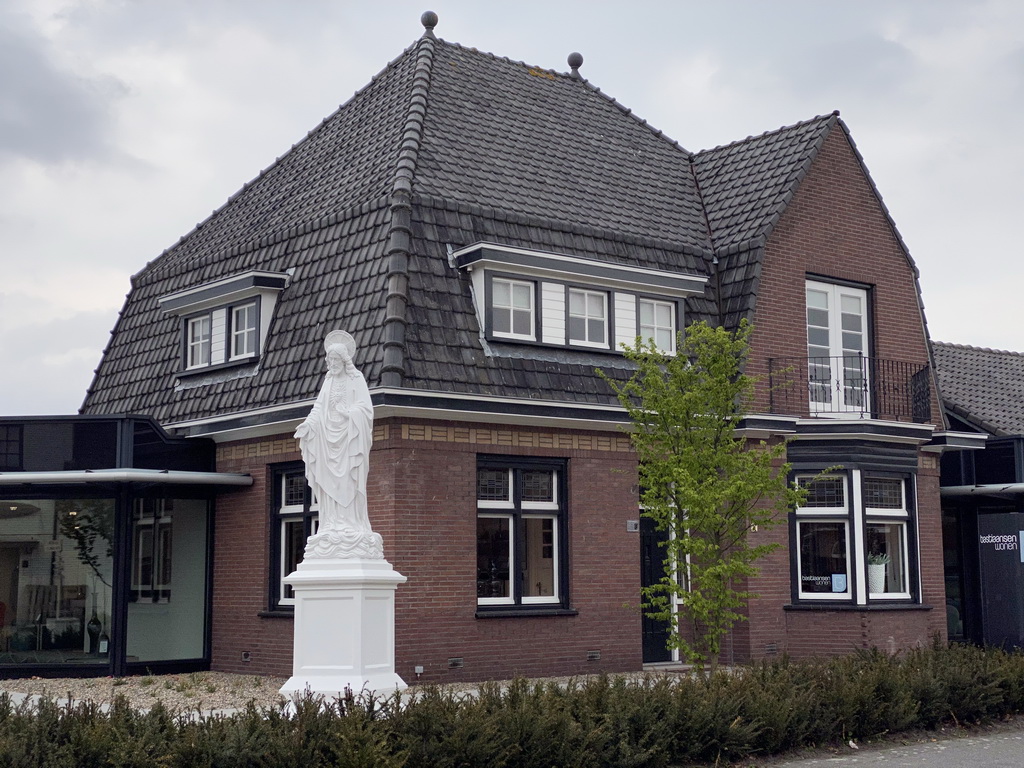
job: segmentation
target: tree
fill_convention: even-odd
[[[785,443],[755,443],[735,434],[741,418],[748,413],[756,379],[744,373],[752,327],[744,322],[734,333],[699,321],[677,336],[678,355],[667,355],[640,338],[624,355],[638,367],[628,382],[616,383],[600,372],[613,389],[632,420],[631,439],[638,456],[642,514],[653,520],[658,530],[671,533],[665,546],[664,573],[659,582],[644,589],[642,609],[652,618],[670,622],[669,646],[677,648],[694,664],[717,666],[722,640],[736,622],[746,618],[740,611],[754,595],[744,585],[758,572],[754,563],[779,545],[753,544],[748,533],[774,525],[805,498],[806,492],[788,482],[789,465],[783,462]],[[681,621],[689,621],[691,632],[682,632]]]

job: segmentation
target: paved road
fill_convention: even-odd
[[[841,754],[813,757],[772,763],[772,768],[838,768],[876,766],[880,768],[928,767],[933,768],[1022,768],[1024,764],[1024,726],[1019,723],[1012,728],[998,729],[974,736],[949,738],[897,746],[867,746],[857,750],[848,749]]]

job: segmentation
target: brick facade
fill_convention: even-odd
[[[636,463],[627,438],[614,432],[578,432],[436,422],[386,421],[376,425],[368,492],[372,525],[385,539],[385,556],[409,581],[398,589],[396,601],[396,671],[408,681],[417,680],[413,667],[423,666],[422,682],[636,670],[641,665],[640,622],[636,608],[639,591],[639,534],[627,531],[627,521],[637,519]],[[569,602],[577,615],[518,618],[476,617],[476,465],[478,455],[564,459],[568,461]],[[218,451],[218,470],[251,473],[256,482],[249,492],[224,496],[217,501],[213,607],[213,668],[226,671],[285,675],[291,673],[292,619],[268,612],[272,491],[269,486],[274,466],[300,459],[294,439],[270,438],[221,445]],[[462,658],[463,667],[449,670],[449,659]],[[587,661],[589,651],[600,651],[600,661]],[[251,662],[242,661],[242,652],[250,654]]]

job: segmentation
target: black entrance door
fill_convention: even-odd
[[[668,531],[657,531],[652,520],[641,516],[640,527],[641,557],[641,585],[645,587],[658,582],[664,572],[664,547],[659,545],[668,539]],[[671,653],[668,649],[669,622],[650,618],[644,615],[642,619],[642,642],[644,663],[671,661]]]

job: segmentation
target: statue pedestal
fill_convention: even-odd
[[[406,581],[406,577],[396,572],[386,560],[342,559],[303,560],[285,580],[294,589],[295,603],[293,675],[279,691],[290,699],[307,691],[332,699],[343,696],[346,688],[357,694],[364,689],[385,695],[408,687],[395,671],[395,592],[398,585]]]

